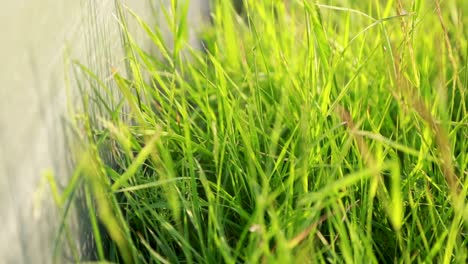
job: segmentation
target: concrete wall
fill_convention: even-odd
[[[51,263],[53,243],[59,217],[51,198],[49,187],[42,177],[42,172],[51,169],[63,187],[70,176],[69,153],[64,142],[64,121],[67,117],[67,86],[74,94],[75,84],[71,78],[67,84],[65,66],[67,58],[78,59],[104,79],[109,76],[111,67],[123,67],[123,58],[115,7],[115,0],[21,0],[17,1],[5,1],[0,9],[0,189],[0,263]],[[192,0],[190,15],[194,28],[207,15],[206,0]],[[154,11],[146,0],[128,0],[123,2],[148,20],[154,18]],[[82,255],[86,255],[87,248],[83,246],[80,249]],[[167,5],[170,0],[163,0],[159,5]]]

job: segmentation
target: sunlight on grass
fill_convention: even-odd
[[[144,51],[127,31],[125,19],[121,22],[126,52],[127,72],[112,71],[117,90],[112,90],[83,65],[76,63],[76,73],[91,81],[82,83],[82,108],[74,118],[81,152],[73,188],[84,187],[99,260],[130,263],[323,263],[407,263],[411,262],[466,263],[468,257],[467,214],[468,115],[465,101],[468,78],[465,1],[318,1],[247,1],[235,8],[230,1],[213,1],[212,24],[201,29],[205,50],[192,49],[187,43],[187,2],[175,1],[163,12],[172,31],[171,48],[160,30],[149,25],[123,7],[118,11],[137,22],[152,41],[158,53]],[[60,201],[73,196],[56,194]]]

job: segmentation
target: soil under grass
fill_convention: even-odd
[[[195,50],[184,43],[187,30],[184,4],[174,2],[167,18],[173,32],[172,47],[167,46],[159,29],[150,27],[136,16],[132,17],[148,34],[158,51],[155,55],[142,50],[123,27],[128,66],[127,73],[113,71],[114,91],[103,82],[96,88],[91,81],[84,89],[82,113],[75,121],[81,144],[75,176],[84,180],[75,186],[85,190],[99,260],[130,263],[408,263],[466,263],[468,259],[467,153],[468,121],[466,95],[468,78],[467,59],[467,5],[462,1],[305,1],[256,1],[234,7],[229,1],[214,1],[211,26],[203,29],[204,50]],[[89,75],[83,66],[76,68]]]

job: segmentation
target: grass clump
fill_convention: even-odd
[[[164,12],[172,35],[172,46],[168,46],[160,29],[150,27],[137,17],[133,17],[152,40],[159,52],[148,53],[135,43],[122,22],[127,55],[128,72],[113,71],[114,91],[104,82],[89,82],[90,89],[83,87],[83,112],[76,121],[83,147],[76,175],[82,177],[99,259],[127,263],[308,263],[386,263],[415,262],[466,263],[468,256],[468,208],[466,203],[468,162],[466,89],[468,79],[466,29],[466,6],[462,1],[299,1],[245,1],[236,7],[229,1],[213,1],[212,24],[202,32],[205,50],[199,52],[187,45],[186,3],[176,1]],[[89,78],[93,76],[82,67]]]

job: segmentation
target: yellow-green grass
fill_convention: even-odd
[[[76,70],[93,81],[81,83],[83,101],[82,110],[74,120],[80,144],[73,188],[84,188],[99,260],[130,263],[408,263],[466,263],[468,257],[467,156],[468,118],[465,99],[468,79],[467,58],[467,5],[460,1],[377,1],[327,0],[319,1],[244,1],[239,14],[229,1],[220,0],[213,3],[212,24],[201,30],[205,50],[196,50],[187,45],[186,2],[176,0],[163,12],[173,33],[170,47],[159,28],[151,27],[135,15],[126,18],[137,22],[153,42],[156,52],[143,51],[129,33],[122,19],[122,31],[126,46],[127,72],[113,71],[115,90],[109,88],[77,62]]]

